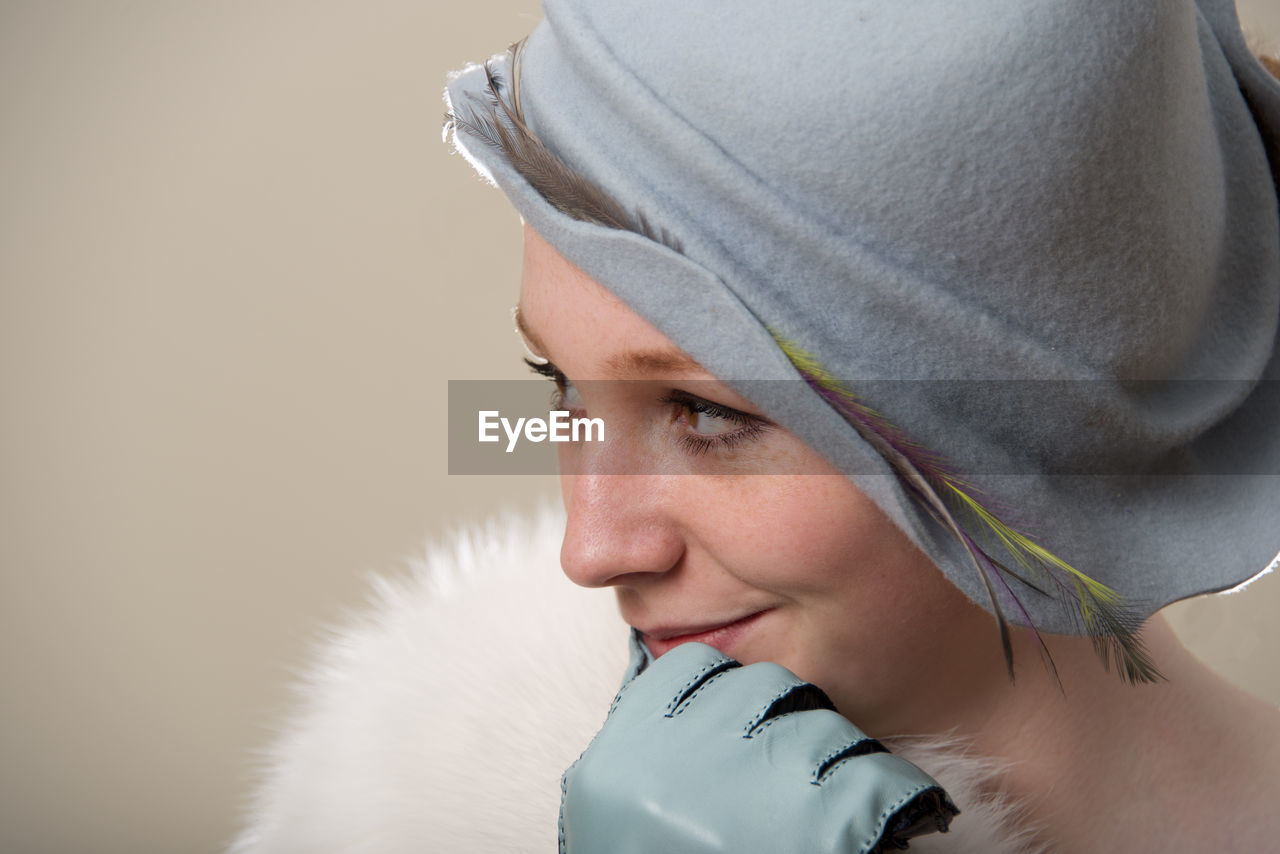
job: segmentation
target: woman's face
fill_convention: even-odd
[[[561,445],[561,483],[568,519],[561,557],[564,573],[581,586],[614,588],[622,617],[641,632],[656,656],[685,639],[707,642],[744,663],[773,660],[826,690],[840,710],[869,731],[883,733],[929,726],[916,715],[987,678],[1003,680],[991,619],[953,586],[877,507],[815,452],[689,359],[673,342],[527,229],[519,320],[530,350],[551,362],[539,370],[568,386],[563,409],[604,421],[606,441]],[[827,474],[778,474],[787,470]]]

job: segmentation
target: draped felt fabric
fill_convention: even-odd
[[[679,243],[679,251],[638,234],[573,220],[548,204],[493,147],[460,126],[455,143],[496,182],[537,232],[701,362],[847,473],[973,600],[988,604],[981,582],[956,540],[924,513],[854,429],[798,377],[774,336],[781,335],[813,354],[842,384],[918,443],[945,458],[984,497],[1043,546],[1151,612],[1179,598],[1232,586],[1263,569],[1280,549],[1280,229],[1271,158],[1280,156],[1280,87],[1246,50],[1230,3],[1219,0],[921,0],[838,0],[787,5],[769,2],[546,0],[546,18],[527,42],[519,86],[530,128],[562,159]],[[1055,599],[1021,587],[1018,594],[1037,626],[1077,633],[1081,626]],[[449,81],[452,109],[484,102],[484,70],[474,66]]]

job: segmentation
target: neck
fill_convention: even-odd
[[[1053,851],[1146,850],[1221,850],[1225,832],[1250,833],[1258,826],[1259,791],[1280,773],[1280,751],[1276,746],[1280,714],[1219,678],[1183,648],[1162,617],[1157,616],[1147,623],[1143,636],[1166,682],[1132,686],[1103,669],[1087,638],[1047,637],[1061,681],[1061,688],[1037,657],[1035,644],[1019,641],[1017,682],[987,676],[985,688],[928,708],[939,710],[935,720],[913,722],[913,731],[951,731],[970,742],[975,750],[1007,763],[1003,788],[1026,805],[1029,822],[1041,827],[1041,837]],[[1203,832],[1203,847],[1188,847],[1188,833]]]

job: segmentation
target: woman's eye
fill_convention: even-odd
[[[729,432],[737,428],[741,423],[726,417],[715,415],[701,409],[688,409],[687,414],[687,420],[691,428],[697,433],[705,435],[714,435]]]
[[[736,410],[681,391],[674,391],[662,401],[676,408],[676,420],[687,427],[689,433],[681,438],[681,442],[693,455],[700,455],[712,450],[733,448],[755,439],[772,425],[763,418]]]
[[[674,390],[657,401],[665,410],[671,413],[671,422],[679,425],[680,433],[678,440],[687,451],[695,456],[716,450],[727,450],[754,440],[773,426],[767,419],[731,408],[680,390]],[[561,370],[550,362],[538,362],[525,358],[525,362],[532,372],[551,381],[556,386],[551,402],[552,408],[580,412],[584,409],[579,392]]]

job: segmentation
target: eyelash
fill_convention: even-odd
[[[535,373],[551,381],[555,386],[555,391],[552,396],[551,404],[552,408],[559,409],[563,406],[569,383],[566,376],[550,362],[536,362],[524,357],[523,362]]]
[[[737,425],[737,429],[724,433],[706,435],[693,433],[681,438],[681,442],[695,457],[719,449],[728,450],[756,439],[767,430],[768,424],[759,418],[715,403],[679,390],[674,390],[660,401],[682,408],[687,412],[721,419]]]
[[[771,423],[759,417],[724,406],[677,389],[661,398],[659,402],[677,407],[688,413],[704,415],[725,420],[737,425],[738,429],[725,433],[705,435],[692,434],[681,437],[681,443],[691,455],[700,456],[714,450],[728,450],[754,440],[769,429]],[[550,362],[538,363],[526,358],[523,362],[535,373],[553,382],[556,388],[551,405],[558,407],[562,405],[570,383],[565,375]]]

